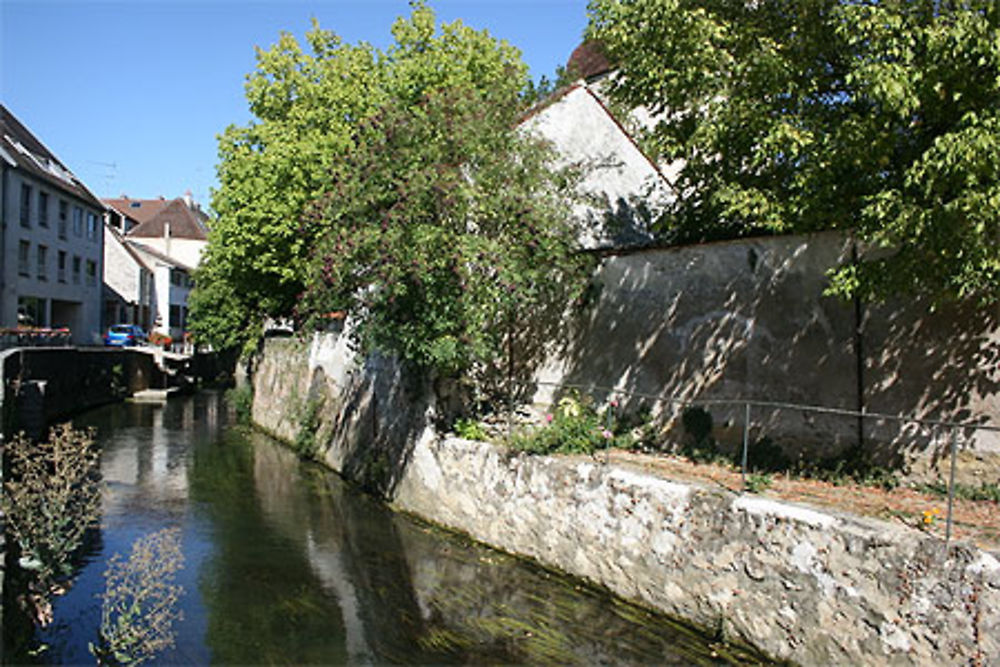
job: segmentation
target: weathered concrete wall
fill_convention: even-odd
[[[299,434],[293,414],[310,390],[325,403],[313,428],[320,438],[319,457],[350,479],[382,493],[397,507],[468,534],[490,544],[604,585],[614,592],[754,644],[774,656],[805,663],[927,664],[1000,663],[1000,565],[995,556],[964,545],[946,546],[920,532],[880,521],[859,519],[660,479],[585,459],[517,456],[489,444],[440,438],[433,429],[434,405],[403,388],[409,384],[400,368],[383,360],[356,365],[342,337],[325,337],[307,344],[286,340],[268,341],[254,377],[254,418],[268,430],[294,440]]]
[[[617,397],[633,410],[643,402],[669,426],[675,426],[681,409],[669,401],[758,400],[1000,426],[1000,309],[943,308],[933,312],[919,301],[865,308],[823,295],[828,270],[850,255],[850,244],[838,233],[758,238],[605,257],[595,276],[596,299],[568,321],[559,340],[551,340],[543,362],[534,371],[535,403],[548,404],[564,386],[605,387],[644,394],[653,398]],[[857,418],[756,407],[752,414],[752,440],[767,436],[793,454],[814,461],[834,456],[860,443],[877,462],[909,465],[916,474],[938,478],[948,432],[867,419],[861,437]],[[1000,433],[969,430],[963,433],[960,479],[967,482],[1000,481]],[[712,406],[716,439],[734,445],[742,440],[743,407]],[[586,390],[602,401],[609,393]]]
[[[251,416],[254,423],[281,439],[292,443],[380,495],[389,495],[407,464],[415,441],[428,427],[428,400],[433,392],[392,360],[375,355],[361,362],[350,350],[347,335],[315,336],[309,344],[293,339],[269,339],[253,370],[252,383],[255,397]]]
[[[20,430],[27,430],[31,436],[38,437],[46,425],[79,411],[110,402],[144,389],[164,386],[162,373],[155,365],[152,354],[127,349],[77,348],[20,348],[0,353],[0,386],[2,393],[0,432],[6,437]]]

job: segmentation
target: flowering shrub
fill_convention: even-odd
[[[136,665],[153,658],[158,653],[173,646],[175,641],[173,622],[182,618],[178,605],[183,588],[173,582],[177,572],[183,567],[184,559],[180,544],[180,530],[175,528],[166,528],[136,540],[127,559],[116,553],[109,562],[105,575],[106,584],[102,596],[102,613],[97,643],[90,643],[89,649],[100,664]]]
[[[614,402],[605,409],[597,410],[587,401],[581,401],[576,395],[561,398],[554,411],[545,416],[545,425],[528,433],[515,435],[510,443],[513,448],[533,454],[566,453],[592,453],[601,449],[629,447],[633,445],[633,437],[616,418]]]
[[[172,338],[169,336],[156,331],[150,333],[149,338],[149,342],[151,345],[168,348],[172,345]]]

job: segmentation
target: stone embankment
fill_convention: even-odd
[[[1000,664],[1000,563],[995,555],[961,543],[950,545],[906,527],[665,479],[587,458],[527,456],[506,451],[502,446],[447,437],[434,430],[434,399],[413,400],[432,393],[406,382],[399,368],[384,360],[354,361],[342,337],[318,337],[309,345],[288,340],[269,342],[255,368],[253,418],[262,428],[301,445],[303,428],[318,458],[347,477],[384,494],[395,507],[467,534],[488,544],[597,583],[618,594],[752,644],[775,657],[804,664]]]

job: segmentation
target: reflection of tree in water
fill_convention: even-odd
[[[420,640],[439,649],[464,653],[465,660],[480,662],[603,664],[637,663],[684,664],[759,662],[763,657],[751,652],[715,644],[691,627],[630,604],[573,579],[553,574],[519,559],[462,540],[398,516],[398,534],[408,559],[414,588],[430,629]]]
[[[216,553],[206,563],[199,580],[199,587],[208,615],[205,643],[211,648],[213,662],[238,664],[283,663],[343,663],[346,658],[343,647],[343,628],[337,601],[327,596],[319,585],[301,551],[290,537],[271,530],[252,491],[254,487],[254,450],[241,433],[231,430],[223,443],[196,448],[190,472],[190,491],[192,499],[211,522]]]
[[[316,466],[302,466],[291,452],[261,437],[254,450],[255,493],[268,527],[304,545],[308,561],[320,585],[339,601],[347,654],[351,661],[427,663],[649,662],[687,664],[699,661],[756,660],[757,656],[731,650],[730,655],[688,627],[620,601],[605,593],[551,574],[526,563],[446,533],[429,528],[388,510],[385,506],[343,484],[340,478]]]

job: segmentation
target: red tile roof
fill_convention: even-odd
[[[163,237],[168,223],[171,238],[186,239],[207,240],[206,215],[200,211],[191,209],[182,198],[177,198],[170,201],[152,216],[147,218],[125,235],[129,238],[146,238]]]
[[[598,42],[591,40],[586,40],[575,49],[568,60],[566,67],[567,72],[573,76],[586,79],[608,72],[613,68],[602,45]]]
[[[148,220],[164,209],[173,200],[167,200],[163,198],[151,199],[132,199],[124,195],[120,198],[113,199],[109,198],[102,199],[103,202],[112,207],[120,213],[130,218],[140,224]]]

